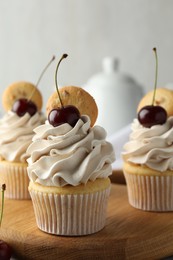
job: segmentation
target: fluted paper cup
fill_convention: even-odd
[[[4,161],[0,161],[0,183],[5,183],[6,185],[5,197],[11,199],[21,199],[19,200],[26,199],[30,199],[30,195],[28,190],[29,180],[27,172],[27,164],[25,163],[16,163]]]
[[[91,234],[103,229],[105,225],[107,204],[110,191],[110,185],[106,189],[92,193],[84,194],[60,194],[46,193],[38,191],[31,189],[30,193],[33,204],[36,220],[38,226],[41,230],[51,234],[67,236],[78,236]]]
[[[126,180],[128,192],[128,196],[129,202],[133,207],[144,210],[149,211],[155,211],[160,212],[173,211],[173,175],[151,175],[145,175],[129,174],[128,172],[124,172]]]

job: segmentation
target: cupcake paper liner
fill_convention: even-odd
[[[129,203],[134,207],[140,209],[148,211],[155,211],[160,212],[169,211],[173,211],[173,176],[151,176],[147,175],[145,176],[141,175],[129,174],[126,172],[124,172],[127,184],[128,194]]]
[[[0,183],[5,183],[6,185],[5,197],[11,199],[30,199],[30,195],[28,190],[29,180],[27,172],[27,168],[26,164],[20,164],[6,163],[0,162]]]
[[[102,229],[105,225],[107,204],[110,191],[110,187],[105,190],[87,194],[68,194],[63,195],[59,194],[43,193],[38,191],[30,190],[30,194],[32,199],[36,220],[38,226],[41,230],[51,234],[69,236],[78,236],[90,234],[97,232]]]

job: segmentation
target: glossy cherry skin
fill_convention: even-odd
[[[2,240],[0,240],[0,259],[3,260],[8,260],[10,259],[12,255],[12,251],[10,247],[7,243]]]
[[[161,125],[165,123],[167,119],[167,114],[166,110],[162,107],[161,106],[157,106],[149,105],[150,106],[146,106],[141,109],[138,114],[138,119],[141,124],[145,127],[149,128],[153,126],[154,125]]]
[[[16,100],[14,104],[13,103],[12,111],[16,113],[19,117],[21,117],[27,113],[28,112],[32,117],[37,111],[37,107],[31,100],[27,101],[29,100],[23,98]]]
[[[70,105],[66,105],[68,106],[63,106],[63,107],[51,110],[48,116],[48,120],[51,125],[55,127],[60,125],[66,123],[70,124],[73,128],[74,127],[76,123],[79,119],[80,117],[80,113],[78,109],[74,106]]]

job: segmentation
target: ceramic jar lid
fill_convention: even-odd
[[[143,94],[143,89],[132,76],[122,73],[119,69],[119,59],[108,57],[103,60],[103,68],[102,72],[92,76],[87,82],[85,86],[86,90],[94,97],[97,103],[99,110],[99,114],[98,119],[96,123],[105,127],[107,131],[108,135],[110,135],[114,133],[131,122],[136,116],[136,109],[139,102]]]

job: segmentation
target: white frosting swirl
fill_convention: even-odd
[[[27,112],[24,116],[20,117],[15,113],[11,111],[7,112],[0,121],[0,156],[6,160],[8,161],[15,162],[26,162],[27,156],[26,151],[28,147],[32,140],[32,138],[34,134],[33,129],[39,125],[44,123],[45,119],[45,118],[42,114],[37,112],[34,116],[31,117]]]
[[[124,147],[123,158],[126,160],[135,164],[145,165],[152,169],[157,170],[162,172],[168,170],[173,170],[173,117],[169,117],[165,124],[152,126],[151,128],[146,128],[141,125],[136,118],[132,124],[132,131],[129,142],[126,143]]]
[[[34,130],[36,134],[33,139],[33,143],[29,147],[27,151],[31,156],[27,161],[29,165],[28,170],[28,174],[31,181],[39,183],[46,186],[64,186],[68,184],[76,186],[82,183],[86,183],[89,179],[93,181],[97,178],[107,178],[112,172],[111,164],[114,160],[114,153],[112,145],[105,141],[106,133],[102,127],[98,126],[90,127],[90,118],[84,115],[81,120],[80,118],[73,129],[69,124],[64,124],[57,127],[54,127],[47,122],[43,125],[38,127]]]

